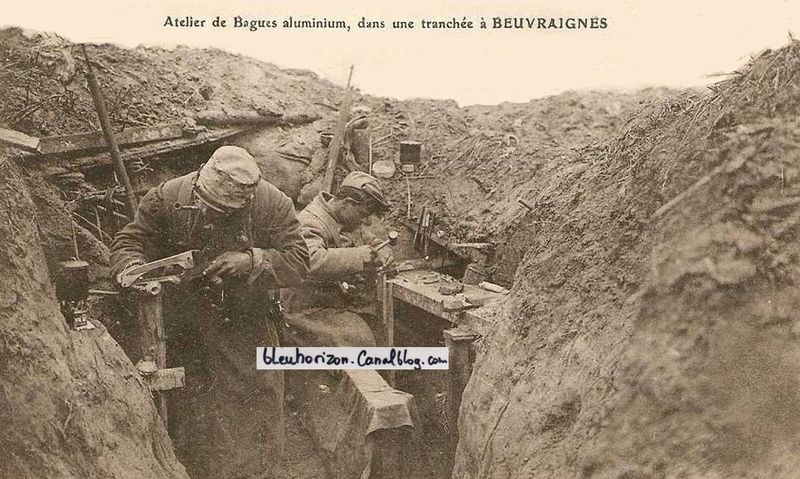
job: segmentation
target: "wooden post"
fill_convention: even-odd
[[[130,217],[134,217],[138,209],[137,202],[127,171],[121,157],[105,104],[105,100],[100,88],[99,82],[94,74],[88,54],[84,45],[81,45],[87,67],[86,75],[90,92],[94,102],[97,114],[101,124],[102,131],[115,167],[117,177],[125,189],[126,202],[128,207]]]
[[[163,324],[163,300],[161,284],[156,281],[134,286],[138,294],[137,306],[139,323],[141,334],[141,345],[144,360],[153,360],[159,370],[166,368],[166,339]],[[165,393],[160,392],[153,392],[156,406],[165,424],[167,423],[167,406]]]
[[[352,96],[351,82],[353,71],[353,66],[351,66],[349,75],[342,102],[339,111],[339,116],[333,138],[329,147],[327,163],[323,178],[322,191],[332,193],[334,177],[339,157],[343,143],[346,125],[349,119]]]
[[[448,386],[446,398],[447,402],[447,417],[449,433],[448,442],[451,452],[455,452],[458,441],[458,420],[462,394],[472,372],[473,358],[471,347],[472,342],[477,338],[477,334],[461,329],[443,330],[445,345],[448,349]]]
[[[383,319],[387,335],[386,347],[390,347],[395,345],[394,336],[394,305],[393,288],[392,283],[386,280],[384,275],[383,286]]]
[[[387,275],[380,275],[380,282],[382,285],[382,303],[383,321],[386,333],[386,343],[382,346],[391,347],[395,345],[394,336],[394,308],[393,283],[387,280]],[[389,384],[393,387],[395,386],[395,370],[387,370],[384,376]]]
[[[371,453],[371,462],[369,478],[394,479],[404,479],[409,477],[410,465],[404,451],[408,450],[411,435],[409,431],[402,429],[377,430],[368,435],[366,439],[368,449]]]

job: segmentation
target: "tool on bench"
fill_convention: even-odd
[[[142,338],[141,342],[143,357],[136,365],[151,391],[155,391],[154,398],[158,410],[165,423],[167,422],[167,410],[166,397],[161,391],[185,386],[185,372],[183,367],[166,368],[166,339],[163,322],[163,306],[162,285],[166,283],[177,284],[183,282],[182,274],[196,266],[195,255],[199,250],[191,250],[171,256],[135,266],[122,273],[118,281],[123,288],[129,288],[137,293],[137,311]],[[173,274],[152,277],[148,275],[165,268],[182,269],[181,275]]]
[[[395,276],[401,272],[414,270],[419,268],[419,265],[414,263],[416,262],[412,260],[408,260],[401,263],[386,267],[378,269],[378,274],[387,277]]]

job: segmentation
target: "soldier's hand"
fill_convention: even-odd
[[[144,261],[138,259],[134,259],[129,262],[114,278],[117,286],[121,286],[122,280],[129,272],[132,269],[137,266],[144,264]]]
[[[391,248],[387,245],[378,250],[377,250],[372,246],[365,245],[357,247],[357,249],[362,256],[362,260],[365,266],[372,267],[377,267],[386,266],[392,263],[394,259],[392,253]]]
[[[390,265],[394,262],[393,252],[390,246],[386,245],[380,249],[375,252],[375,256],[376,256],[374,261],[377,266],[382,267],[386,267]]]
[[[203,275],[209,277],[217,276],[222,278],[229,277],[240,277],[248,275],[251,271],[252,267],[252,259],[251,255],[245,252],[227,252],[220,255],[210,263],[208,267],[203,271]]]
[[[365,267],[373,264],[374,259],[373,248],[368,245],[364,245],[360,246],[354,247],[354,251],[356,251],[359,258]]]

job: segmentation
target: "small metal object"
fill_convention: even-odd
[[[388,239],[383,241],[374,247],[373,248],[374,251],[378,251],[387,245],[394,244],[399,237],[399,233],[394,230],[387,232]]]
[[[120,294],[118,291],[101,290],[93,289],[89,289],[88,291],[89,295],[100,296],[116,296]]]
[[[496,284],[486,281],[482,281],[477,285],[482,289],[492,292],[503,294],[507,293],[508,289]]]
[[[175,210],[198,210],[202,209],[199,206],[195,205],[183,205],[179,202],[175,202],[173,206]]]

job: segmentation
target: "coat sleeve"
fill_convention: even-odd
[[[370,260],[370,254],[368,248],[360,247],[327,248],[324,228],[318,225],[310,224],[303,224],[302,233],[309,250],[311,271],[310,277],[314,279],[341,279],[342,277],[362,272],[364,268],[364,264]]]
[[[264,200],[256,202],[256,213],[255,217],[257,236],[253,250],[253,268],[247,282],[251,284],[258,280],[259,285],[266,289],[275,289],[302,285],[307,276],[309,269],[309,255],[291,199],[275,189]]]
[[[141,200],[134,219],[117,233],[111,247],[111,254],[110,259],[112,276],[116,276],[128,266],[135,263],[143,263],[157,259],[165,238],[169,234],[167,226],[168,222],[164,216],[162,205],[163,201],[159,186],[150,190]]]

